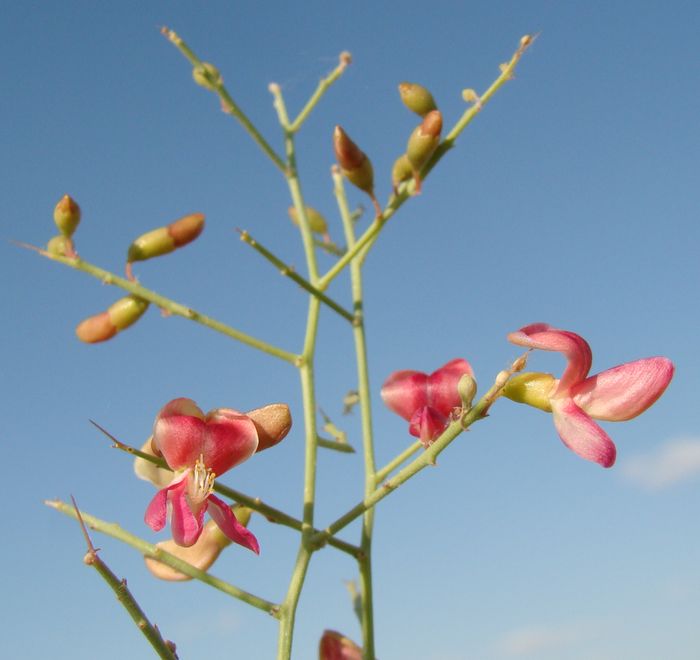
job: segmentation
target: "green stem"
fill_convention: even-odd
[[[285,172],[285,165],[283,161],[258,130],[234,100],[221,81],[221,83],[212,86],[212,90],[219,96],[224,111],[236,118],[243,127],[279,170]],[[194,68],[201,67],[203,63],[180,37],[173,31],[164,26],[161,31],[180,51],[190,62]]]
[[[289,278],[300,286],[309,293],[314,296],[345,319],[352,323],[355,319],[354,315],[333,300],[311,284],[297,273],[292,267],[286,264],[263,246],[245,230],[239,230],[241,240],[253,248],[267,260],[279,269],[280,273]]]
[[[397,467],[403,463],[409,458],[419,451],[423,446],[420,441],[416,441],[393,459],[388,462],[385,466],[376,472],[376,477],[377,483],[381,483],[386,477],[389,474]]]
[[[79,258],[72,258],[60,256],[32,246],[22,244],[23,246],[36,251],[46,257],[80,271],[87,273],[100,280],[105,284],[116,286],[150,302],[173,315],[177,315],[200,324],[251,347],[295,365],[299,362],[299,356],[274,346],[200,313],[191,308],[175,302],[145,287],[100,268]]]
[[[213,489],[220,494],[261,514],[270,522],[283,525],[301,532],[303,528],[302,521],[265,503],[258,497],[252,497],[225,485],[216,480]],[[171,470],[163,458],[148,454],[119,440],[94,421],[89,421],[114,442],[113,447],[149,462],[163,469]],[[335,537],[331,537],[327,539],[328,544],[356,558],[360,552],[360,548]],[[313,529],[315,535],[319,530]]]
[[[118,601],[126,611],[160,658],[167,660],[177,660],[177,656],[174,652],[175,645],[163,639],[158,627],[152,624],[128,588],[126,579],[119,579],[99,556],[91,540],[81,514],[73,498],[73,507],[87,544],[88,550],[83,560],[86,565],[92,566],[113,591]]]
[[[457,138],[502,86],[506,82],[512,79],[517,64],[525,51],[534,41],[533,37],[526,36],[521,39],[520,46],[507,64],[503,67],[500,75],[474,105],[464,112],[462,116],[446,136],[433,155],[421,170],[420,176],[423,181],[435,166],[453,146]],[[317,283],[318,289],[325,290],[333,279],[358,255],[374,242],[390,217],[410,198],[415,186],[415,182],[411,181],[402,186],[400,192],[396,195],[392,195],[382,214],[376,217],[374,221],[358,239],[354,246],[347,251],[328,271]]]
[[[368,358],[364,323],[363,302],[363,284],[360,260],[356,259],[352,262],[350,267],[353,307],[356,319],[353,329],[357,368],[359,403],[360,407],[365,475],[365,497],[369,497],[376,488],[376,470],[374,452],[370,390],[368,371]],[[361,622],[363,634],[363,659],[368,660],[375,659],[372,574],[372,537],[374,521],[374,508],[364,512],[360,546],[362,553],[358,559],[361,595]],[[352,249],[355,243],[355,233],[341,175],[337,168],[333,168],[334,189],[343,223],[348,250]]]
[[[340,53],[338,66],[326,77],[321,80],[316,90],[294,121],[288,126],[289,131],[293,133],[297,132],[303,123],[328,89],[342,74],[351,61],[350,53],[346,52]]]
[[[81,512],[81,517],[89,527],[119,540],[134,548],[144,556],[163,563],[180,572],[200,581],[271,615],[279,619],[279,606],[243,590],[231,584],[195,567],[190,564],[128,532],[115,523],[109,523],[91,515]],[[67,515],[77,519],[76,511],[72,505],[58,500],[46,500],[45,504]]]

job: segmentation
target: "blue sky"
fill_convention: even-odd
[[[290,263],[303,267],[303,252],[285,212],[289,202],[284,181],[210,94],[192,84],[187,62],[157,31],[164,24],[178,31],[201,57],[218,65],[233,95],[275,147],[282,144],[267,84],[279,82],[293,115],[344,49],[353,52],[353,64],[310,118],[297,144],[306,200],[331,219],[331,233],[340,238],[330,179],[332,128],[341,123],[373,159],[381,200],[389,194],[389,170],[417,120],[400,104],[396,84],[407,79],[430,87],[450,127],[463,111],[462,88],[486,89],[525,33],[542,33],[511,81],[472,124],[413,200],[390,222],[368,261],[366,306],[378,460],[382,465],[410,442],[405,423],[380,406],[379,387],[390,371],[407,368],[431,371],[455,356],[469,359],[483,388],[519,353],[504,337],[522,325],[541,320],[582,334],[594,349],[593,373],[636,358],[665,354],[677,364],[676,376],[664,397],[638,420],[605,426],[618,446],[618,464],[610,471],[582,461],[560,444],[548,415],[505,401],[443,454],[437,466],[380,504],[376,536],[376,616],[380,659],[691,660],[700,654],[699,542],[698,286],[699,130],[697,3],[514,2],[204,3],[5,3],[0,28],[5,99],[2,105],[3,238],[44,245],[53,233],[52,208],[66,191],[80,202],[84,214],[77,238],[82,257],[118,273],[130,240],[191,211],[207,214],[207,230],[193,246],[135,269],[143,284],[288,350],[299,350],[304,328],[304,296],[238,240],[233,228],[244,228]],[[5,242],[2,249],[3,367],[4,528],[0,655],[10,658],[148,658],[148,648],[103,583],[82,565],[83,541],[74,523],[41,505],[44,498],[75,496],[83,509],[155,541],[141,517],[153,491],[86,421],[91,417],[132,445],[145,441],[158,408],[175,396],[190,396],[206,409],[225,405],[245,410],[282,399],[301,417],[297,375],[292,368],[194,325],[150,311],[138,324],[105,345],[84,346],[73,336],[76,323],[110,305],[119,292]],[[155,583],[133,550],[96,535],[104,559],[128,584],[184,658],[274,658],[276,625],[262,614],[195,584]],[[294,657],[312,658],[324,627],[361,637],[342,581],[356,578],[352,563],[329,549],[315,556],[300,607]],[[256,517],[251,525],[263,548],[260,558],[233,547],[212,571],[271,600],[282,598],[298,538]],[[282,445],[233,470],[224,481],[298,515],[301,501],[302,434],[300,422]],[[356,384],[346,323],[324,311],[318,348],[320,404],[339,421],[342,394]],[[360,499],[361,458],[327,451],[320,456],[318,523],[328,523]],[[535,354],[530,367],[560,373],[561,356]],[[358,415],[342,419],[352,442],[359,439]],[[330,294],[347,303],[348,283],[340,278]],[[352,203],[367,202],[352,190]]]

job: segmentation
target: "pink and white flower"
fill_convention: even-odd
[[[410,370],[397,371],[391,374],[382,386],[381,395],[384,402],[390,409],[408,421],[410,434],[419,438],[426,448],[442,433],[449,423],[453,410],[461,406],[461,400],[458,390],[458,383],[463,375],[474,376],[471,366],[465,359],[453,359],[431,374]]]
[[[174,542],[187,548],[195,543],[203,531],[205,510],[218,526],[233,541],[259,554],[259,545],[254,535],[238,522],[228,504],[213,494],[214,479],[252,456],[258,448],[258,434],[254,423],[249,417],[232,409],[222,408],[213,410],[206,414],[190,399],[180,398],[167,403],[157,415],[154,426],[152,444],[154,450],[161,455],[175,474],[173,480],[156,494],[146,510],[145,521],[154,531],[161,531],[169,517]]]
[[[591,348],[583,338],[572,332],[553,328],[546,324],[539,323],[526,326],[508,335],[508,340],[519,346],[563,353],[567,359],[567,365],[560,379],[555,379],[550,374],[533,373],[519,374],[510,380],[503,393],[513,400],[529,404],[552,413],[556,429],[563,443],[581,457],[610,468],[615,462],[616,448],[609,436],[594,420],[613,421],[626,421],[639,415],[652,405],[661,396],[671,380],[674,372],[674,364],[666,357],[651,357],[620,365],[588,377],[592,362]]]

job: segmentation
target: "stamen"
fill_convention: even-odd
[[[212,493],[216,474],[211,469],[207,469],[204,462],[202,453],[195,464],[191,479],[189,483],[188,494],[192,503],[197,504],[202,503]]]

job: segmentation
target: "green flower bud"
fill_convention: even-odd
[[[148,308],[148,302],[134,295],[130,295],[119,300],[106,311],[83,320],[76,328],[76,334],[81,341],[88,343],[96,343],[108,340],[124,329],[136,322]]]
[[[457,389],[464,409],[468,410],[471,408],[474,397],[477,391],[477,384],[474,378],[469,374],[463,374],[458,382]]]
[[[51,238],[47,245],[47,251],[51,254],[59,256],[69,256],[72,248],[71,241],[67,236],[59,235]]]
[[[413,132],[408,141],[406,154],[407,158],[414,170],[420,169],[433,154],[440,142],[440,135],[442,128],[442,117],[440,111],[434,110],[427,114],[421,124]]]
[[[326,237],[328,233],[328,226],[326,221],[322,214],[315,209],[307,205],[305,208],[309,227],[312,232]],[[299,227],[300,224],[295,207],[289,207],[288,213],[292,222]]]
[[[195,83],[209,90],[215,90],[223,84],[223,80],[217,67],[204,61],[201,65],[195,66],[192,73]]]
[[[167,226],[150,231],[136,239],[129,247],[127,257],[127,262],[141,261],[172,252],[177,248],[190,243],[200,235],[204,227],[204,215],[198,213],[185,216]]]
[[[503,390],[503,394],[508,398],[519,403],[524,403],[542,410],[546,412],[552,412],[552,408],[550,402],[550,395],[556,383],[556,379],[551,374],[526,372],[515,375],[508,381]]]
[[[368,194],[373,197],[374,193],[373,168],[370,161],[364,152],[360,150],[354,142],[347,135],[340,126],[336,126],[334,133],[334,147],[336,158],[345,177],[354,185]]]
[[[401,183],[408,180],[413,176],[413,169],[409,160],[406,154],[402,154],[395,162],[392,169],[392,182],[395,193]]]
[[[80,206],[66,193],[57,204],[54,210],[54,221],[58,229],[63,236],[70,238],[75,231],[80,221],[81,215]]]
[[[414,83],[403,82],[399,86],[399,91],[402,101],[407,108],[423,117],[432,111],[438,109],[432,95],[425,87]]]

